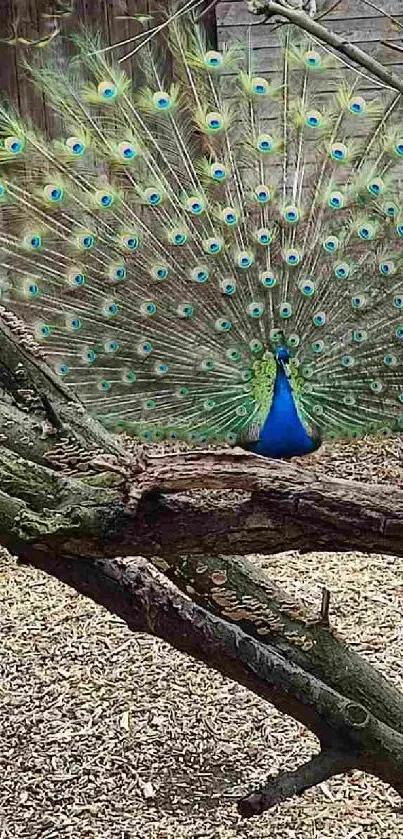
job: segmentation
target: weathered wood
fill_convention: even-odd
[[[401,31],[392,25],[388,19],[382,18],[371,18],[360,20],[353,20],[349,19],[333,21],[329,31],[344,37],[349,43],[360,44],[364,49],[363,45],[384,40],[394,42],[401,43],[403,34],[403,13],[400,18],[402,25]],[[273,27],[268,24],[252,25],[251,32],[251,42],[253,48],[265,48],[275,46],[279,39],[279,30],[273,31]],[[241,36],[242,29],[239,25],[230,25],[226,24],[224,30],[219,27],[219,35],[232,42]],[[253,18],[251,14],[249,24],[253,23]],[[248,28],[246,23],[243,28]]]
[[[392,65],[395,65],[396,74],[402,73],[402,62],[399,62],[397,52],[380,43],[380,39],[374,39],[371,41],[356,41],[355,45],[367,53],[370,57],[383,64],[393,73]],[[267,46],[260,49],[257,45],[254,49],[253,62],[254,70],[269,73],[280,66],[282,51],[282,47],[276,46],[273,42],[273,46]],[[233,42],[233,38],[227,37],[227,28],[223,31],[219,31],[219,41],[222,45],[224,41],[227,46]],[[246,42],[246,36],[241,34],[243,30],[241,28],[238,32],[238,38],[243,37],[244,45]]]
[[[71,0],[72,13],[61,18],[43,17],[53,10],[52,0],[2,0],[0,21],[0,90],[2,95],[16,104],[23,118],[34,116],[36,125],[46,130],[48,122],[48,114],[42,96],[29,80],[28,74],[23,65],[24,60],[35,61],[39,48],[19,44],[15,46],[4,42],[13,35],[12,23],[18,23],[18,35],[31,40],[42,38],[52,32],[56,27],[60,28],[60,33],[57,37],[57,51],[58,61],[64,55],[68,56],[72,52],[69,36],[83,27],[95,33],[101,33],[106,44],[114,44],[133,36],[142,31],[141,26],[134,20],[130,20],[130,16],[148,10],[148,0]],[[127,52],[127,47],[116,47],[113,58],[118,59]],[[125,66],[125,70],[130,74],[131,66],[129,61]],[[46,54],[45,50],[50,48],[42,48],[42,53]]]
[[[316,17],[320,17],[325,26],[331,22],[333,27],[333,21],[363,20],[370,18],[386,19],[385,15],[391,15],[398,19],[403,15],[401,0],[374,0],[374,4],[383,9],[385,16],[376,9],[368,5],[362,0],[344,0],[322,18],[323,12],[335,5],[335,0],[318,0],[318,11]],[[224,0],[216,5],[217,26],[245,26],[251,23],[250,16],[246,6],[245,0]]]
[[[357,48],[386,69],[385,83],[389,72],[397,80],[402,79],[403,56],[383,42],[390,42],[398,45],[401,41],[403,31],[386,14],[390,14],[403,24],[403,11],[400,0],[393,0],[380,4],[385,11],[384,15],[359,0],[345,0],[329,16],[321,17],[322,11],[333,4],[329,1],[318,6],[318,21],[327,28],[331,35],[339,36],[347,47],[347,51]],[[271,23],[261,23],[261,17],[250,14],[247,4],[239,0],[233,3],[223,2],[218,4],[216,9],[218,32],[218,41],[221,46],[240,42],[245,44],[249,32],[253,51],[253,71],[264,75],[275,83],[281,82],[282,38],[286,27]],[[377,77],[367,69],[360,67],[358,60],[352,62],[364,75],[359,79],[356,91],[367,95],[370,90],[373,95],[389,95],[389,91],[383,90],[383,85]],[[315,94],[331,93],[341,85],[337,74],[324,74],[315,80]],[[343,72],[346,82],[357,78],[355,73],[345,68]],[[304,33],[301,29],[301,41],[304,37]],[[283,24],[288,22],[283,16]],[[292,72],[290,78],[292,84]]]
[[[165,573],[198,604],[237,626],[260,642],[269,645],[287,659],[322,679],[334,689],[353,700],[360,702],[364,694],[367,707],[381,720],[391,725],[403,734],[403,722],[400,693],[378,674],[374,682],[374,671],[355,651],[350,649],[323,621],[319,602],[315,610],[308,610],[282,590],[270,579],[244,558],[234,556],[228,557],[204,554],[203,556],[167,557],[163,565]]]
[[[331,772],[359,768],[374,774],[403,794],[403,698],[387,681],[346,647],[321,620],[321,614],[311,615],[233,556],[234,544],[239,551],[244,538],[253,552],[256,534],[267,553],[272,537],[281,551],[306,539],[321,550],[331,538],[332,547],[352,546],[355,537],[360,548],[403,551],[403,492],[392,487],[369,487],[332,479],[292,465],[229,451],[144,457],[141,463],[132,459],[83,412],[66,420],[65,410],[79,405],[38,357],[27,355],[24,332],[2,323],[0,375],[7,409],[23,433],[27,417],[34,418],[40,393],[47,396],[41,407],[54,434],[72,433],[89,456],[90,473],[83,474],[65,457],[52,469],[41,464],[55,442],[45,434],[45,453],[34,445],[27,457],[12,455],[10,448],[0,447],[0,539],[25,561],[54,575],[124,618],[132,628],[153,633],[256,691],[309,727],[319,738],[323,753],[291,778],[283,774],[240,804],[241,812],[249,816],[322,779]],[[187,596],[156,580],[156,573],[143,565],[134,574],[112,559],[117,555],[132,555],[134,543],[153,557],[153,563],[182,586]],[[185,490],[235,488],[253,493],[245,500],[230,497],[220,504],[210,497],[186,497]],[[23,395],[18,386],[21,370],[24,377]],[[225,542],[228,558],[218,557]],[[33,401],[26,402],[27,392],[33,394]],[[94,454],[95,445],[104,450]]]
[[[87,557],[79,561],[47,556],[40,552],[31,558],[32,564],[50,573],[120,616],[135,631],[144,631],[159,637],[247,687],[302,722],[315,733],[321,744],[322,752],[292,775],[283,772],[267,786],[240,802],[239,809],[244,816],[255,815],[294,794],[298,794],[336,773],[356,768],[370,772],[390,784],[398,793],[403,794],[403,735],[377,718],[365,705],[365,696],[358,702],[334,690],[327,684],[268,646],[264,646],[241,630],[202,609],[170,587],[139,557],[126,562],[98,560],[94,562]],[[400,712],[403,717],[403,696],[400,696]]]

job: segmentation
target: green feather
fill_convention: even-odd
[[[329,439],[401,432],[403,425],[403,293],[402,270],[403,210],[399,187],[403,164],[402,104],[386,91],[374,99],[362,90],[362,77],[301,33],[290,30],[285,38],[278,67],[260,67],[251,32],[249,44],[221,50],[210,49],[201,28],[183,15],[172,20],[163,44],[148,36],[133,58],[133,79],[103,49],[98,38],[85,35],[74,38],[75,57],[63,69],[52,60],[31,70],[48,108],[58,112],[56,135],[45,136],[11,108],[0,107],[0,200],[3,223],[0,233],[0,295],[3,303],[27,322],[52,368],[107,427],[127,431],[147,441],[182,440],[203,444],[221,441],[231,444],[258,438],[271,403],[276,372],[275,348],[288,347],[290,380],[301,419]]]

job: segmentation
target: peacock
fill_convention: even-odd
[[[170,14],[158,40],[146,34],[138,42],[127,70],[92,32],[73,36],[73,56],[63,64],[57,55],[29,69],[47,104],[50,128],[47,136],[3,100],[0,109],[0,289],[2,310],[22,320],[50,368],[106,428],[150,442],[177,441],[201,445],[230,444],[273,459],[311,454],[323,441],[395,433],[403,430],[403,116],[400,94],[382,87],[362,90],[364,76],[309,36],[287,26],[277,68],[256,69],[252,38],[220,50],[213,48],[192,15]]]

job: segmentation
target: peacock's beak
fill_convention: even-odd
[[[285,346],[281,346],[277,348],[275,353],[275,357],[277,365],[283,370],[288,379],[290,379],[289,360],[289,353]]]

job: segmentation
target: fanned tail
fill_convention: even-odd
[[[257,440],[268,414],[280,361],[288,357],[290,382],[301,420],[327,438],[403,429],[402,341],[403,337],[403,209],[399,196],[403,157],[400,97],[392,92],[375,100],[360,94],[356,76],[314,42],[291,30],[285,40],[277,85],[255,68],[252,43],[220,51],[209,49],[201,30],[184,16],[172,20],[163,52],[149,38],[135,56],[136,84],[100,50],[99,40],[86,36],[76,37],[77,56],[63,74],[49,66],[32,71],[61,129],[57,138],[47,138],[3,104],[0,109],[1,295],[3,304],[28,322],[49,363],[97,417],[113,429],[125,429],[145,439],[178,438],[200,442]],[[336,85],[335,95],[324,92],[321,80],[328,75]]]

